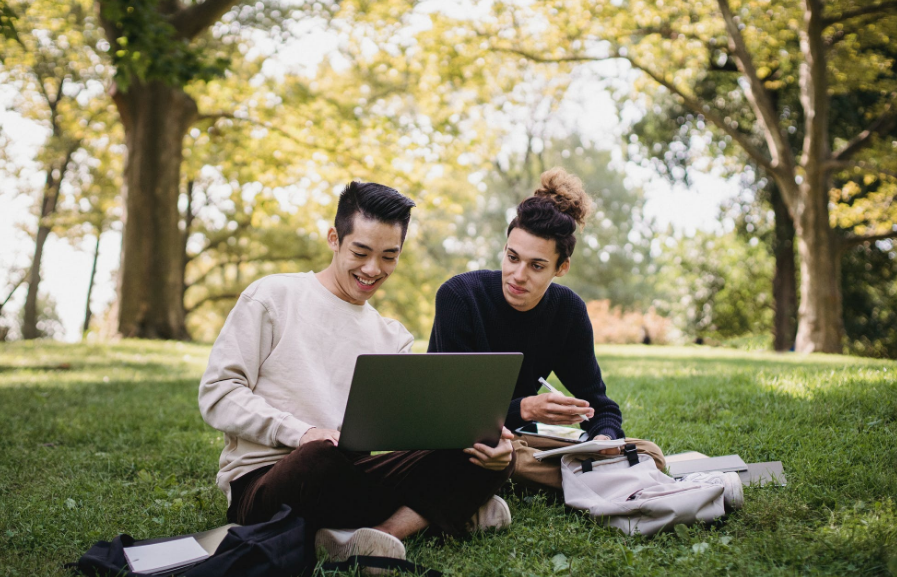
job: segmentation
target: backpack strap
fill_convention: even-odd
[[[359,555],[350,557],[346,561],[322,563],[321,568],[326,571],[349,571],[356,567],[365,567],[382,569],[413,573],[418,576],[427,577],[442,577],[442,573],[434,569],[427,568],[405,560],[385,557],[369,556],[362,556]]]
[[[630,467],[634,466],[639,464],[639,460],[636,445],[632,443],[626,443],[623,448],[623,453],[626,457],[629,463]]]

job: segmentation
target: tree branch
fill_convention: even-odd
[[[829,161],[822,166],[826,170],[847,170],[857,168],[867,172],[889,177],[893,179],[897,180],[897,172],[872,165],[865,161]]]
[[[17,282],[13,285],[10,291],[2,303],[0,303],[0,312],[2,309],[9,301],[18,289],[26,280],[30,275],[30,268],[24,271]]]
[[[173,25],[177,33],[177,37],[189,40],[194,38],[211,26],[241,0],[206,0],[200,3],[193,4],[174,13],[169,19],[169,23]]]
[[[203,305],[209,302],[215,302],[223,300],[235,299],[240,297],[241,292],[221,293],[204,297],[189,307],[185,307],[185,313],[189,314],[193,312]]]
[[[848,160],[857,152],[866,146],[870,142],[871,138],[874,134],[887,131],[894,127],[897,122],[897,114],[892,113],[893,103],[889,103],[883,112],[864,130],[858,134],[846,144],[832,154],[832,161],[836,162],[840,162]]]
[[[888,232],[876,234],[863,235],[849,234],[844,236],[841,240],[841,250],[855,247],[868,242],[874,242],[880,240],[884,240],[897,238],[897,227]]]
[[[897,9],[897,0],[885,1],[875,4],[847,10],[836,16],[832,16],[824,19],[825,26],[827,26],[845,21],[857,17],[866,15],[893,11]]]
[[[748,88],[746,95],[763,130],[772,159],[773,166],[780,167],[792,174],[795,163],[793,155],[789,142],[782,131],[778,119],[777,112],[771,98],[762,81],[759,77],[743,37],[729,6],[728,0],[718,0],[718,4],[724,20],[729,39],[730,49],[734,56],[739,69],[748,81]],[[788,191],[783,188],[783,194],[788,195]]]
[[[219,119],[227,119],[246,123],[273,131],[281,135],[290,141],[297,145],[317,151],[327,152],[335,156],[341,156],[352,160],[358,164],[364,166],[364,161],[352,155],[345,151],[341,151],[337,149],[324,147],[317,144],[310,144],[291,134],[285,129],[271,123],[249,118],[239,117],[231,113],[216,113],[212,114],[205,114],[198,117],[196,122],[209,121],[214,122]]]
[[[645,73],[655,81],[675,95],[694,113],[702,116],[722,130],[741,146],[750,157],[773,176],[784,176],[781,168],[777,166],[758,148],[754,145],[746,135],[730,125],[725,119],[715,112],[709,106],[697,99],[687,95],[672,83],[650,69],[642,65],[632,57],[617,54],[604,58],[576,56],[569,56],[553,58],[533,54],[526,51],[512,48],[494,47],[496,51],[512,53],[539,63],[588,62],[604,61],[620,58],[629,62],[632,67]]]

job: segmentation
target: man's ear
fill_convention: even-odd
[[[561,277],[565,275],[569,271],[570,267],[570,258],[568,258],[559,268],[555,276],[556,277]]]
[[[329,248],[334,252],[338,252],[340,243],[338,234],[335,227],[331,227],[327,234],[327,240]]]

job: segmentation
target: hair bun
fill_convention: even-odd
[[[586,218],[590,212],[592,203],[585,191],[581,180],[577,177],[568,173],[562,167],[555,167],[541,174],[541,187],[535,191],[534,196],[547,198],[553,202],[559,211],[571,216],[580,226],[584,226]]]

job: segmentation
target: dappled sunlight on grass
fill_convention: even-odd
[[[124,340],[117,342],[105,344],[70,344],[40,341],[8,343],[0,348],[0,387],[64,387],[83,384],[119,382],[137,382],[150,379],[154,382],[171,382],[186,379],[198,380],[206,366],[210,346],[204,345],[151,341]]]
[[[746,488],[744,508],[723,523],[679,529],[651,538],[625,536],[543,494],[507,494],[515,521],[509,532],[480,534],[464,541],[415,537],[407,543],[410,560],[458,575],[496,576],[721,574],[758,575],[897,573],[895,518],[897,446],[897,363],[847,357],[744,352],[703,347],[601,346],[596,350],[610,397],[622,406],[626,434],[656,441],[668,454],[695,449],[709,455],[739,454],[748,462],[783,460],[788,487]],[[61,575],[60,564],[73,560],[94,542],[124,532],[140,538],[189,533],[223,524],[226,502],[214,482],[223,435],[202,422],[195,397],[210,346],[184,343],[125,341],[110,344],[8,343],[0,347],[0,434],[6,441],[0,460],[0,574]],[[425,352],[427,343],[419,340],[414,352]]]

